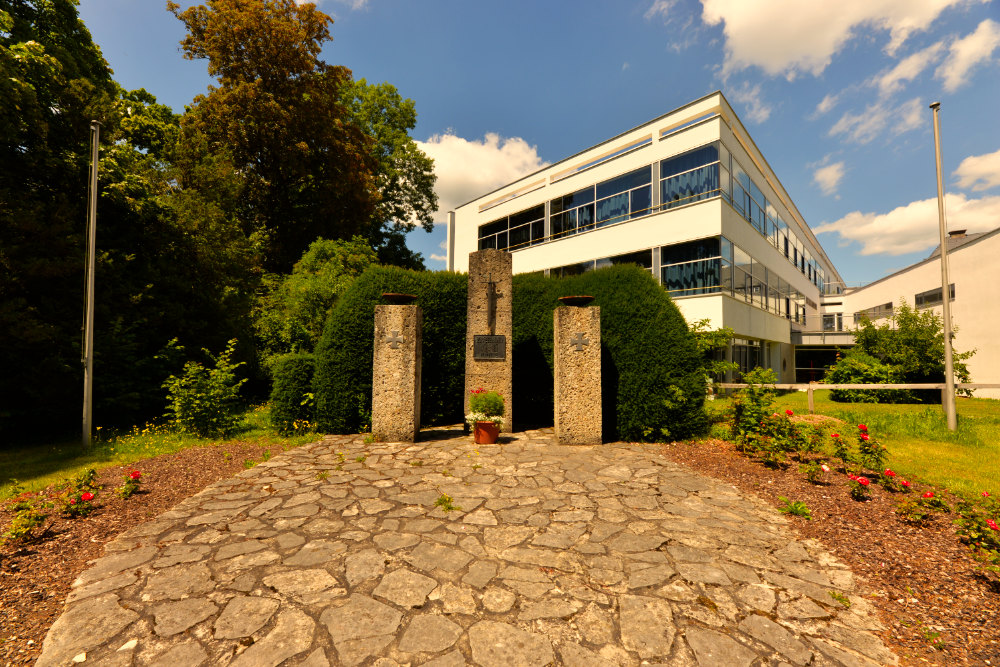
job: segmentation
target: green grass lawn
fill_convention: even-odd
[[[173,453],[194,446],[223,446],[228,442],[236,441],[290,447],[317,440],[317,434],[308,434],[285,437],[278,434],[270,425],[268,406],[260,406],[247,411],[232,437],[226,440],[204,439],[171,430],[165,426],[150,425],[135,428],[126,433],[108,434],[102,429],[98,430],[94,445],[89,451],[84,451],[79,441],[51,443],[0,450],[0,501],[9,498],[15,489],[15,483],[25,490],[36,491],[75,475],[89,468],[101,469],[106,467],[126,465],[163,454]]]
[[[830,390],[814,391],[815,413],[843,420],[846,424],[838,431],[853,438],[857,435],[856,424],[867,424],[871,436],[884,444],[889,450],[888,466],[906,478],[944,487],[957,494],[973,498],[985,490],[995,495],[1000,494],[1000,401],[987,399],[957,399],[958,429],[954,432],[948,431],[942,407],[935,405],[852,404],[832,402],[829,397]],[[792,410],[797,414],[808,414],[807,392],[791,392],[777,398],[773,407],[778,411]],[[723,410],[729,403],[726,399],[713,401],[710,408],[713,413]]]

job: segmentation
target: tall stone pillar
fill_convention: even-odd
[[[509,433],[512,429],[512,261],[510,253],[495,249],[485,249],[469,254],[466,362],[464,411],[468,414],[470,392],[480,387],[501,394],[505,403],[505,413],[501,431]]]
[[[559,306],[554,311],[554,386],[555,430],[557,441],[561,444],[602,444],[601,360],[600,307]]]
[[[417,305],[376,305],[375,317],[372,406],[372,435],[377,442],[414,442],[420,427],[420,408],[422,345],[422,310]]]

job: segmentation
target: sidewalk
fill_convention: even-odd
[[[760,501],[663,459],[655,446],[615,444],[591,447],[556,446],[551,429],[513,434],[496,445],[477,446],[457,428],[424,431],[419,444],[364,443],[361,436],[334,436],[281,454],[229,480],[220,481],[153,520],[119,536],[75,583],[63,614],[50,629],[38,665],[350,665],[509,666],[534,665],[859,665],[896,664],[897,660],[873,633],[879,626],[866,599],[855,591],[852,573],[814,542],[793,539],[783,516]]]

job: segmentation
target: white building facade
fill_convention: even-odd
[[[961,230],[952,231],[948,240],[949,287],[952,321],[957,332],[953,346],[956,352],[977,351],[966,363],[974,383],[1000,383],[1000,345],[997,341],[997,332],[1000,328],[1000,309],[997,305],[995,291],[1000,279],[1000,228],[987,233],[967,235]],[[802,335],[802,348],[820,351],[823,345],[830,345],[854,327],[862,314],[877,323],[891,316],[903,301],[918,310],[931,309],[940,316],[942,312],[943,295],[940,257],[936,249],[927,259],[860,288],[844,290],[843,294],[826,296],[823,305],[823,333]],[[1000,389],[977,389],[973,395],[984,398],[1000,398]]]
[[[805,332],[822,328],[820,306],[825,285],[843,285],[843,281],[789,196],[722,94],[716,92],[469,202],[448,214],[448,269],[467,272],[469,253],[484,248],[499,248],[511,252],[514,273],[543,272],[549,275],[570,275],[616,263],[635,263],[647,269],[668,291],[689,323],[707,318],[711,328],[730,327],[736,334],[728,355],[744,370],[758,366],[771,367],[782,382],[796,381],[795,346]]]

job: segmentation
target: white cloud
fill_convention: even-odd
[[[646,12],[644,16],[646,20],[650,20],[660,15],[666,23],[671,17],[671,11],[676,3],[676,0],[654,0],[654,2]]]
[[[839,95],[827,94],[818,104],[812,116],[817,117],[825,114],[831,110],[837,102]]]
[[[979,64],[989,61],[994,51],[1000,48],[1000,24],[990,19],[986,19],[980,23],[976,30],[965,37],[957,40],[950,45],[949,53],[945,61],[936,71],[936,76],[943,81],[945,90],[949,92],[953,92],[966,83],[969,72]]]
[[[844,135],[847,140],[862,144],[868,143],[880,136],[895,136],[918,127],[924,122],[922,115],[923,107],[919,98],[915,98],[896,106],[892,106],[882,102],[877,102],[868,106],[865,110],[857,114],[845,112],[829,131],[829,136]]]
[[[836,233],[845,240],[862,244],[861,255],[897,255],[930,250],[939,244],[939,229],[937,199],[933,197],[908,204],[883,214],[855,211],[834,222],[821,224],[813,230],[816,234]],[[946,198],[947,221],[949,229],[965,229],[971,232],[989,231],[997,227],[997,222],[1000,217],[1000,196],[977,198],[968,198],[962,194],[948,194]]]
[[[752,86],[747,82],[744,82],[740,87],[729,91],[729,94],[735,101],[743,104],[745,108],[745,115],[752,121],[758,124],[763,123],[769,118],[772,108],[763,101],[760,83]]]
[[[958,180],[958,187],[975,191],[980,191],[995,187],[1000,186],[1000,149],[995,152],[977,156],[970,156],[965,158],[953,174]]]
[[[703,0],[702,20],[710,26],[722,24],[726,40],[726,57],[722,72],[723,78],[743,69],[756,66],[772,76],[782,75],[791,80],[801,73],[820,75],[840,50],[865,27],[889,32],[889,40],[884,49],[891,56],[914,33],[926,30],[945,8],[978,0],[840,0],[836,2],[804,2],[800,0]]]
[[[813,176],[813,180],[820,188],[824,195],[831,195],[835,193],[845,173],[845,163],[841,161],[835,163],[820,167],[816,169]]]
[[[877,86],[882,97],[887,97],[901,90],[906,82],[913,80],[932,64],[939,59],[945,48],[944,42],[938,42],[930,46],[914,53],[900,61],[892,68],[877,75],[872,82]]]
[[[441,255],[434,253],[430,254],[430,259],[435,261],[446,262],[447,260],[447,255]]]
[[[523,176],[538,170],[547,165],[538,155],[536,147],[517,137],[505,139],[494,133],[489,133],[481,140],[468,140],[451,133],[431,136],[426,142],[417,142],[420,149],[435,161],[434,168],[437,178],[435,189],[439,199],[439,213],[435,219],[440,223],[444,218],[443,213]]]

